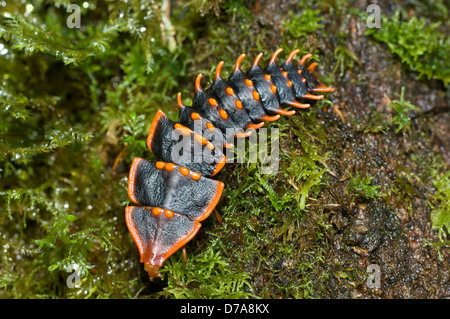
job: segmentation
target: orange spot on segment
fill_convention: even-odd
[[[174,212],[170,210],[166,210],[168,209],[164,210],[164,215],[168,218],[172,218],[174,214]]]
[[[293,84],[292,81],[289,80],[287,83],[289,87],[292,87]]]
[[[226,93],[231,96],[234,95],[234,91],[231,87],[227,87],[226,89]]]
[[[211,97],[208,101],[211,106],[217,106],[218,104],[216,100],[212,98]]]
[[[169,171],[173,171],[171,170],[175,169],[176,165],[172,163],[166,163],[165,165],[165,169]]]
[[[212,123],[208,122],[207,121],[206,126],[207,128],[211,130],[214,130],[215,128]]]
[[[271,87],[271,91],[274,93],[278,92],[277,91],[277,87],[276,86],[272,84]]]
[[[252,80],[248,79],[245,79],[245,84],[248,86],[253,86],[253,84]]]
[[[236,108],[241,109],[243,108],[242,102],[240,100],[236,100],[235,104]]]
[[[199,143],[204,144],[203,141],[203,137],[201,135],[197,134],[193,135],[195,136],[195,138]]]
[[[179,131],[180,131],[181,134],[185,135],[189,135],[191,132],[192,131],[188,128],[179,123],[175,123],[174,128]]]
[[[219,112],[221,118],[225,120],[229,119],[228,118],[228,115],[225,110],[221,109]]]
[[[163,169],[166,163],[161,161],[157,161],[155,165],[157,169],[158,168],[159,169]]]
[[[163,209],[158,207],[154,207],[152,210],[153,215],[157,216],[161,214],[163,211]]]
[[[214,149],[214,145],[207,140],[202,136],[199,134],[195,134],[195,139],[200,143],[203,145],[208,145],[206,146],[212,150]]]
[[[192,179],[197,181],[198,180],[202,177],[201,176],[200,174],[195,172],[191,172],[191,177]]]
[[[195,112],[191,114],[191,119],[194,120],[199,120],[201,119],[200,114],[199,114]]]
[[[185,176],[189,175],[190,171],[190,170],[184,167],[180,167],[179,170],[182,175]]]
[[[264,75],[264,76],[267,81],[271,81],[271,75],[267,74]]]
[[[284,77],[288,77],[288,73],[285,71],[283,71],[282,74]]]
[[[259,101],[260,97],[259,93],[255,90],[252,94],[254,99],[258,101]]]

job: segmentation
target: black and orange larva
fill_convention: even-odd
[[[213,83],[208,92],[202,89],[200,82],[202,75],[198,75],[195,84],[195,94],[191,108],[182,104],[180,92],[177,99],[180,110],[178,122],[173,122],[159,109],[152,123],[147,140],[147,147],[160,161],[153,162],[140,158],[134,158],[129,174],[128,193],[131,200],[140,206],[126,206],[126,224],[140,252],[140,259],[151,279],[160,275],[158,271],[168,257],[180,248],[183,248],[183,255],[186,261],[184,245],[195,236],[201,226],[200,222],[208,217],[215,208],[221,196],[224,186],[222,182],[207,178],[218,173],[224,165],[226,160],[223,147],[233,147],[234,137],[247,137],[255,130],[264,125],[264,121],[275,121],[282,115],[293,115],[296,110],[285,110],[280,106],[285,105],[302,109],[311,106],[297,101],[306,99],[319,100],[324,96],[311,93],[331,92],[335,89],[324,86],[318,79],[314,70],[317,64],[304,65],[311,54],[304,55],[296,66],[293,62],[293,58],[300,50],[292,51],[282,66],[277,65],[276,60],[282,49],[278,49],[273,54],[266,68],[262,69],[259,64],[262,53],[257,56],[247,74],[243,73],[240,66],[245,54],[240,55],[228,80],[221,78],[222,61],[218,64]],[[197,160],[192,156],[179,157],[174,155],[173,148],[181,146],[188,150],[199,148],[210,152],[203,152],[201,160]],[[217,145],[217,133],[213,139],[211,133],[217,129],[224,139]],[[224,134],[233,128],[232,141]],[[174,138],[174,132],[183,138]]]

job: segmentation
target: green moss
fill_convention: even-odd
[[[317,117],[311,112],[304,115],[301,122],[298,117],[293,118],[289,129],[294,133],[298,141],[301,141],[300,146],[292,152],[288,160],[290,162],[286,170],[285,176],[289,179],[289,183],[295,190],[295,197],[301,210],[305,208],[307,199],[311,196],[316,196],[321,187],[326,184],[326,173],[328,170],[326,162],[329,154],[323,152],[326,145],[326,134],[321,128],[317,126]]]
[[[436,192],[433,197],[434,206],[431,215],[432,228],[438,231],[439,236],[442,241],[450,230],[450,170],[443,173],[438,175],[437,175],[433,182],[434,187],[436,188]]]
[[[393,17],[390,19],[383,14],[381,18],[381,28],[366,29],[366,34],[373,36],[375,40],[386,43],[390,50],[395,54],[399,56],[402,62],[407,64],[409,68],[419,73],[419,77],[424,75],[431,79],[435,79],[442,80],[446,86],[450,81],[450,67],[450,38],[447,34],[442,33],[437,30],[441,23],[439,22],[428,24],[425,18],[417,18],[416,16],[406,19],[401,19],[401,11],[396,11]]]
[[[383,194],[379,192],[380,185],[371,185],[372,176],[365,177],[361,177],[357,171],[354,177],[350,172],[350,182],[346,190],[346,194],[351,194],[352,198],[375,199],[379,197],[383,196]]]
[[[418,194],[418,193],[414,186],[414,181],[411,172],[411,168],[407,168],[399,166],[397,169],[397,175],[394,180],[391,188],[390,192],[395,195],[398,201],[399,205],[403,205],[408,208],[411,216],[413,212],[412,207],[411,199]]]
[[[50,8],[45,16],[41,17],[37,15],[33,17],[40,21],[30,23],[30,19],[25,19],[22,15],[5,12],[0,16],[0,38],[2,37],[10,43],[12,49],[19,50],[23,50],[25,54],[32,54],[38,52],[43,52],[51,55],[67,64],[78,64],[89,57],[103,52],[107,49],[109,40],[117,36],[117,32],[122,28],[120,24],[113,27],[109,27],[104,25],[98,25],[96,30],[93,30],[92,36],[88,35],[81,39],[77,38],[77,34],[69,28],[61,27],[65,24],[59,24],[60,17],[54,8]],[[34,10],[43,10],[42,5],[39,4]]]
[[[158,295],[170,298],[193,298],[197,299],[210,298],[214,299],[223,298],[234,299],[255,297],[252,293],[252,288],[249,282],[250,277],[246,272],[232,268],[229,263],[220,250],[217,239],[209,242],[207,247],[198,255],[185,264],[181,257],[178,260],[173,256],[167,261],[161,273],[168,278],[168,286]]]
[[[361,121],[356,119],[352,120],[356,126],[356,129],[365,133],[381,133],[386,134],[390,131],[394,130],[397,133],[406,133],[410,134],[411,119],[420,115],[420,109],[409,101],[404,99],[404,87],[402,87],[400,94],[399,99],[395,99],[390,103],[387,106],[392,109],[393,113],[392,115],[386,112],[379,112],[375,107],[371,106],[371,111],[364,115],[365,123],[361,123]]]
[[[393,100],[389,105],[396,113],[389,122],[397,126],[396,131],[397,134],[405,128],[409,131],[410,128],[411,118],[408,113],[412,111],[420,110],[416,106],[409,102],[404,100],[404,86],[402,88],[399,100]]]
[[[341,76],[342,77],[347,69],[353,69],[353,67],[355,63],[360,64],[360,62],[355,53],[351,52],[349,49],[342,45],[340,45],[335,48],[334,52],[334,56],[336,60],[336,62],[335,67],[333,71],[336,72],[339,70],[339,76]]]
[[[300,15],[293,12],[289,12],[291,19],[284,21],[283,25],[289,33],[293,38],[297,38],[306,37],[310,33],[324,27],[321,23],[323,19],[320,14],[320,10],[315,9],[311,9],[310,4],[306,5],[304,1],[300,1],[299,5],[302,9]]]

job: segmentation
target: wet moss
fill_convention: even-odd
[[[433,206],[433,210],[431,213],[431,217],[432,227],[438,231],[441,242],[445,239],[448,234],[450,229],[450,208],[449,204],[450,188],[450,172],[448,171],[437,175],[433,181],[433,185],[436,187],[436,192],[433,197],[434,204]]]
[[[403,87],[400,95],[400,99],[392,101],[389,105],[396,113],[390,121],[390,124],[393,124],[397,126],[395,132],[397,133],[404,129],[404,128],[408,130],[410,129],[411,118],[408,113],[412,111],[417,111],[418,108],[408,101],[404,101],[404,87]]]
[[[377,29],[375,28],[367,29],[366,34],[371,35],[377,40],[386,43],[391,51],[400,57],[401,61],[406,64],[413,70],[418,72],[420,77],[424,75],[431,79],[438,79],[443,81],[445,86],[450,82],[450,75],[448,67],[450,61],[450,39],[447,35],[436,30],[440,26],[441,22],[436,22],[429,25],[425,18],[420,18],[413,16],[406,21],[401,18],[401,11],[397,10],[391,20],[385,16],[381,17],[383,28]]]
[[[346,193],[350,193],[353,199],[356,197],[372,199],[383,196],[383,194],[379,192],[380,185],[371,185],[371,180],[374,178],[371,176],[365,178],[361,177],[357,172],[354,177],[350,172],[350,182],[346,190]]]
[[[323,28],[323,24],[320,22],[324,19],[320,14],[320,10],[309,7],[305,2],[301,1],[298,6],[304,7],[300,14],[292,12],[293,11],[289,12],[290,18],[282,24],[289,33],[291,37],[296,38],[300,38],[305,37],[309,34]]]

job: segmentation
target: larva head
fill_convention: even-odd
[[[145,272],[146,270],[151,280],[158,277],[162,277],[160,273],[159,272],[159,266],[150,264],[151,263],[146,263],[144,266]]]

